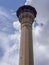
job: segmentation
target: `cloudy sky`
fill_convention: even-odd
[[[16,16],[16,11],[20,6],[28,4],[26,5],[30,5],[36,8],[37,12],[37,16],[35,20],[35,23],[34,21],[32,28],[33,26],[33,40],[34,54],[34,64],[37,65],[49,65],[49,0],[0,0],[0,65],[18,65],[19,63],[19,53],[20,39],[20,34],[21,30],[19,29],[21,29],[20,24],[17,17]]]

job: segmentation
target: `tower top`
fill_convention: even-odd
[[[34,14],[35,18],[37,14],[37,13],[36,9],[33,7],[29,5],[23,5],[25,6],[21,6],[17,11],[17,16],[18,18],[20,14],[25,12],[29,12],[33,14]]]

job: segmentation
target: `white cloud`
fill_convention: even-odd
[[[19,40],[17,36],[17,33],[11,35],[7,35],[3,33],[0,33],[0,40],[1,44],[0,42],[0,47],[4,49],[6,51],[2,54],[4,55],[1,61],[0,62],[1,65],[5,64],[6,65],[14,65],[12,64],[18,65],[19,53]],[[8,45],[11,44],[12,44],[11,40],[12,41],[13,41],[13,45],[11,46]],[[18,35],[19,37],[19,34]],[[1,53],[1,52],[0,51],[0,53]],[[13,59],[13,60],[12,61],[12,59]]]
[[[5,52],[4,51],[4,55],[1,61],[0,62],[1,65],[5,64],[8,65],[14,65],[12,64],[18,65],[19,55],[19,37],[18,39],[19,35],[20,34],[14,33],[16,34],[8,35],[7,37],[7,35],[3,33],[1,34],[0,32],[0,41],[1,39],[0,43],[1,41],[0,47],[3,48],[4,48]],[[12,44],[11,40],[12,41],[13,41],[13,45],[11,46],[8,45],[11,44]],[[18,34],[18,38],[17,36]],[[0,51],[0,53],[1,53],[1,52]],[[13,60],[12,61],[12,59],[13,59]]]
[[[7,10],[1,7],[0,7],[0,18],[1,20],[0,20],[0,26],[1,28],[0,29],[2,29],[2,31],[0,31],[0,48],[3,49],[1,50],[0,53],[2,53],[4,55],[1,57],[1,54],[0,55],[1,59],[0,59],[0,65],[18,65],[18,60],[19,60],[19,42],[20,42],[20,39],[19,38],[20,38],[19,25],[18,25],[19,23],[16,21],[17,23],[13,22],[15,20],[15,17],[14,17],[10,14],[10,12],[7,11]],[[8,30],[7,27],[10,27],[13,26],[13,28],[15,28],[16,29],[15,31],[13,29],[14,33],[8,34],[5,32],[3,30],[7,31]],[[9,22],[10,22],[11,26],[9,25]],[[1,21],[2,21],[2,25],[1,25]],[[10,21],[12,21],[12,23]],[[10,29],[11,30],[12,28]],[[11,19],[13,19],[11,20]],[[17,25],[17,27],[16,26]],[[2,50],[4,50],[2,51]],[[8,23],[7,22],[8,22]],[[12,25],[13,24],[13,25]],[[17,28],[17,29],[16,28]],[[18,30],[18,31],[17,31]],[[2,31],[3,31],[3,32]],[[4,51],[4,52],[3,51]],[[3,52],[3,53],[2,52]]]
[[[12,17],[10,12],[7,12],[9,11],[5,8],[0,6],[0,19],[2,17],[6,17],[6,18],[14,20],[12,19],[14,19],[13,16]]]
[[[14,21],[13,23],[13,27],[18,31],[20,32],[20,22],[18,21]]]
[[[0,6],[0,31],[4,32],[9,33],[9,34],[14,33],[15,30],[13,26],[13,21],[17,19],[14,17],[17,17],[12,15],[13,12],[9,12],[11,11],[5,8]]]
[[[34,35],[39,36],[41,31],[42,31],[42,28],[40,26],[36,26],[38,27],[34,28],[33,33],[34,31]]]
[[[48,19],[49,13],[47,9],[46,10],[47,6],[47,1],[49,0],[37,0],[39,1],[33,0],[26,0],[26,3],[24,4],[30,5],[36,8],[37,12],[37,16],[36,19],[40,22],[41,22],[45,23],[49,18]]]

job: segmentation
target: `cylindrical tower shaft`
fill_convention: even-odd
[[[26,5],[21,7],[20,7],[18,11],[17,10],[17,15],[19,18],[19,20],[21,24],[21,36],[20,49],[20,54],[19,65],[34,65],[34,61],[33,58],[34,60],[33,55],[33,49],[32,40],[33,42],[32,37],[32,24],[34,20],[34,19],[36,16],[36,12],[35,8],[32,7],[28,5]]]
[[[20,64],[18,65],[34,65],[33,60],[33,53],[32,40],[32,25],[28,26],[28,24],[23,26],[23,25],[22,23],[21,34],[21,38],[20,51]]]

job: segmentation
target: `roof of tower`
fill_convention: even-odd
[[[17,16],[18,18],[20,14],[24,12],[31,12],[33,14],[34,13],[35,18],[37,14],[37,13],[36,9],[33,7],[29,5],[23,5],[25,6],[21,6],[17,11]]]

